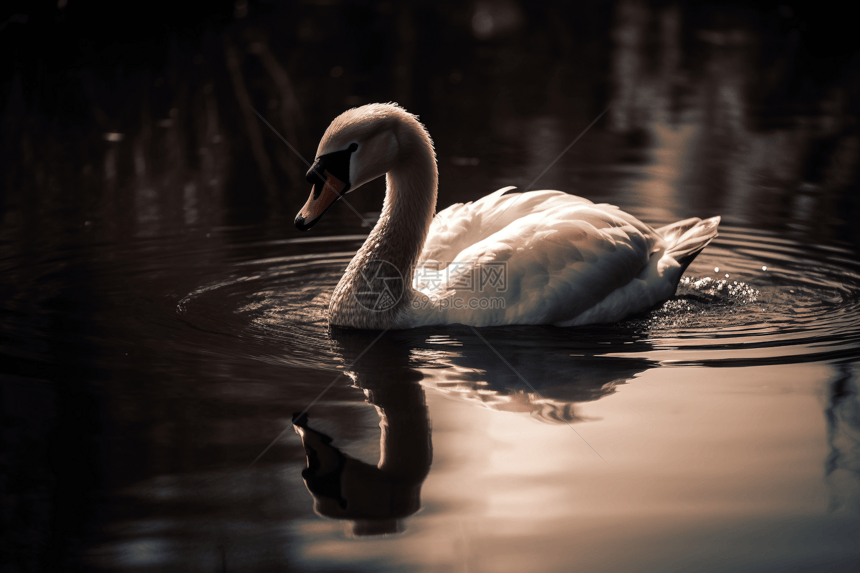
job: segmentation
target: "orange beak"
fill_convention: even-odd
[[[344,187],[344,183],[328,172],[326,170],[326,181],[321,190],[318,183],[314,184],[312,188],[311,193],[307,201],[296,217],[295,222],[296,226],[301,230],[307,230],[311,228],[336,200],[340,198],[340,192]]]

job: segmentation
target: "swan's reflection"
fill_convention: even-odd
[[[351,532],[354,536],[393,533],[402,530],[402,520],[420,509],[420,488],[429,471],[432,459],[430,428],[424,390],[419,383],[422,374],[409,367],[408,348],[391,340],[374,341],[378,333],[342,332],[332,338],[345,365],[356,363],[346,374],[351,377],[356,387],[362,389],[369,404],[375,406],[380,419],[380,459],[377,465],[368,464],[342,453],[332,442],[331,438],[309,427],[307,416],[297,416],[293,423],[306,451],[308,466],[302,473],[306,486],[314,498],[314,509],[319,515],[352,522]]]
[[[551,327],[526,327],[515,329],[484,329],[480,337],[466,329],[432,336],[413,347],[412,356],[423,376],[422,384],[452,396],[496,410],[528,413],[540,420],[552,423],[568,423],[580,420],[575,410],[575,404],[593,401],[614,393],[617,387],[657,364],[652,361],[632,354],[651,350],[650,344],[636,339],[635,332],[621,324],[588,331],[563,329]]]
[[[321,516],[350,521],[353,536],[392,533],[402,530],[403,519],[420,509],[420,490],[432,462],[431,432],[424,391],[425,386],[499,410],[529,413],[545,421],[570,423],[577,420],[574,404],[594,400],[613,393],[616,387],[653,365],[648,359],[618,357],[577,331],[541,327],[485,330],[480,338],[467,329],[387,332],[377,341],[378,332],[332,330],[331,340],[356,388],[363,390],[368,403],[376,407],[381,422],[380,460],[375,466],[346,455],[326,435],[312,428],[306,415],[296,417],[293,423],[307,454],[307,468],[301,473],[315,502],[314,509]],[[635,341],[631,334],[614,330],[618,343],[634,344],[639,352],[645,343]]]

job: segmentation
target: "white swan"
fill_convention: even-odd
[[[511,188],[502,189],[474,202],[454,205],[434,215],[438,177],[433,142],[418,119],[395,104],[372,104],[346,111],[334,120],[324,134],[307,179],[313,186],[310,197],[294,221],[299,229],[308,231],[341,196],[384,174],[387,186],[381,217],[334,290],[329,306],[331,325],[363,329],[410,328],[419,326],[457,323],[475,326],[523,324],[552,324],[562,326],[618,321],[630,314],[643,311],[672,296],[684,269],[716,235],[720,217],[684,220],[656,230],[611,205],[594,203],[559,191],[510,192]]]

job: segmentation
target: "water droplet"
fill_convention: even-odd
[[[764,271],[767,271],[767,266],[762,266],[762,270]]]
[[[725,278],[729,278],[729,274],[725,274]]]
[[[715,273],[719,272],[719,267],[715,267],[714,270]]]

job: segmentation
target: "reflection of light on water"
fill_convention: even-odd
[[[689,291],[694,291],[701,294],[712,296],[723,296],[735,303],[744,304],[748,304],[756,301],[760,295],[760,291],[743,282],[734,281],[730,283],[728,280],[720,279],[715,279],[708,277],[697,279],[694,277],[684,276],[679,284],[679,294],[683,294]],[[729,277],[728,273],[724,276]]]
[[[438,547],[453,547],[462,529],[454,525],[460,518],[484,569],[495,571],[555,570],[556,563],[575,563],[585,571],[662,570],[679,555],[679,546],[712,565],[712,570],[731,570],[752,551],[766,559],[786,558],[785,548],[797,543],[798,553],[833,534],[841,543],[852,537],[850,517],[823,515],[826,493],[821,477],[819,444],[823,436],[816,396],[797,381],[825,377],[828,367],[815,365],[787,374],[775,371],[763,379],[757,369],[651,371],[613,397],[582,406],[593,422],[577,427],[609,463],[603,465],[567,427],[536,424],[524,417],[513,419],[428,395],[434,422],[434,447],[444,463],[424,482],[424,502],[430,509],[411,523]],[[407,542],[387,550],[406,559]],[[757,519],[754,532],[744,526],[753,515]]]

